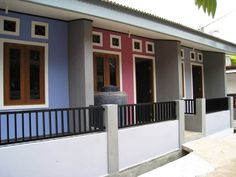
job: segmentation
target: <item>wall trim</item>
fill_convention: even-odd
[[[120,77],[119,75],[120,79],[120,91],[123,91],[123,86],[122,71],[122,56],[121,52],[112,51],[108,50],[97,49],[93,49],[93,53],[96,52],[100,53],[113,54],[118,55],[119,59],[119,71]]]
[[[10,39],[0,38],[0,79],[0,109],[4,110],[13,109],[21,109],[40,108],[48,108],[49,106],[49,93],[48,74],[48,44],[46,43],[36,42],[20,40]],[[45,48],[45,89],[45,104],[27,105],[20,105],[8,106],[4,106],[4,83],[3,70],[4,52],[4,43],[7,43],[5,42],[9,43],[22,44],[26,45],[30,45],[41,46]]]
[[[153,101],[156,102],[157,89],[156,88],[156,73],[155,75],[156,71],[155,58],[154,56],[150,56],[144,55],[133,54],[133,88],[134,100],[134,104],[138,103],[137,102],[136,87],[136,71],[135,62],[136,58],[140,57],[140,58],[152,60],[153,66],[153,88],[154,92],[153,97],[154,97]]]
[[[192,73],[192,66],[201,66],[202,70],[202,80],[203,94],[203,98],[205,98],[205,91],[204,76],[204,69],[203,64],[199,63],[190,63],[190,69],[191,83],[191,97],[193,100],[193,81],[192,76],[193,78]]]

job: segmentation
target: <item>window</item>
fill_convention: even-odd
[[[146,53],[154,54],[154,43],[152,42],[146,42]]]
[[[48,39],[48,25],[47,23],[32,21],[32,25],[31,34],[32,38]]]
[[[141,40],[133,39],[132,41],[133,51],[140,52],[142,52],[142,41]]]
[[[0,16],[0,34],[14,35],[19,36],[19,27],[20,23],[19,19],[10,17]]]
[[[114,48],[121,49],[121,37],[116,35],[110,35],[110,48]]]
[[[4,45],[4,105],[22,105],[45,104],[45,89],[44,84],[45,86],[44,65],[44,47],[33,46],[16,44],[6,43]]]
[[[120,83],[119,72],[119,59],[118,55],[107,54],[99,53],[94,53],[94,90],[96,91],[100,91],[102,87],[111,85],[116,86],[117,86],[119,90]]]
[[[184,59],[184,49],[181,49],[180,52],[181,59]]]
[[[198,53],[198,60],[199,62],[203,62],[203,54],[202,53]]]
[[[92,39],[93,41],[93,45],[96,46],[101,46],[102,48],[103,44],[103,36],[101,32],[93,32]]]
[[[190,59],[191,61],[195,61],[195,55],[196,55],[194,51],[190,51]]]

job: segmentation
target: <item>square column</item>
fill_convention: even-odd
[[[93,60],[92,37],[92,20],[82,19],[81,20],[77,20],[70,22],[68,27],[69,29],[69,57],[69,87],[70,107],[88,106],[94,104],[94,95],[93,72]]]

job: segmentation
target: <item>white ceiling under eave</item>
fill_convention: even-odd
[[[0,0],[0,8],[5,9],[7,4],[9,11],[14,11],[24,13],[40,16],[68,21],[84,18],[88,19],[93,20],[93,25],[100,28],[112,30],[125,33],[131,33],[131,34],[145,37],[155,39],[171,40],[175,40],[180,41],[182,45],[194,48],[201,50],[210,51],[220,52],[230,54],[236,54],[236,45],[227,42],[222,40],[218,40],[211,37],[200,36],[197,34],[187,32],[180,29],[174,28],[168,25],[164,24],[160,24],[154,21],[149,20],[145,19],[129,14],[105,8],[104,7],[75,0],[33,0],[29,1],[7,0]]]

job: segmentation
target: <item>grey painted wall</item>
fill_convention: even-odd
[[[190,58],[190,52],[194,50],[191,48],[186,47],[182,46],[181,45],[181,50],[182,48],[184,52],[184,56],[182,60],[181,58],[181,62],[184,62],[185,72],[185,98],[191,98],[193,97],[192,90],[192,86],[191,82],[192,78],[191,72],[192,68],[191,64],[195,64],[200,65],[198,64],[203,64],[203,63],[198,61],[197,57],[198,53],[203,53],[200,51],[195,49],[196,57],[195,61],[191,61]]]
[[[205,85],[205,97],[208,98],[225,97],[226,95],[225,73],[225,54],[221,53],[209,52],[203,52],[204,58],[204,65]]]
[[[227,94],[236,94],[236,73],[227,73],[226,76],[226,80]]]
[[[88,20],[76,20],[78,21],[73,21],[69,23],[69,79],[70,101],[70,107],[83,106],[88,106],[94,104],[94,97],[93,74],[93,64],[92,41],[92,22]]]
[[[156,80],[157,86],[157,101],[167,101],[176,100],[182,98],[181,96],[182,88],[181,67],[180,63],[178,59],[179,58],[180,44],[178,41],[171,41],[157,40],[155,41],[156,61],[156,76],[157,82]]]

